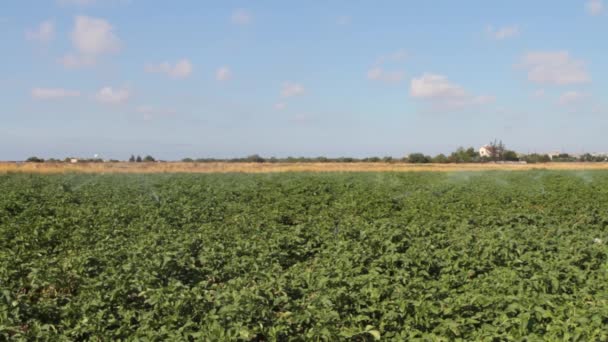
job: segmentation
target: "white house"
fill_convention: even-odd
[[[558,151],[554,151],[549,153],[548,154],[549,158],[552,160],[557,157],[562,153]]]
[[[493,150],[492,146],[488,145],[483,145],[479,150],[479,155],[482,157],[492,157],[492,150]]]

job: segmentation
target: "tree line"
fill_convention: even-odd
[[[354,163],[358,162],[381,163],[436,163],[440,164],[449,163],[473,163],[506,162],[543,163],[554,162],[608,162],[608,157],[586,154],[579,156],[575,156],[565,153],[554,155],[532,153],[524,155],[508,149],[501,141],[495,141],[486,145],[489,155],[481,156],[478,150],[472,147],[460,147],[448,155],[442,154],[432,156],[421,153],[411,153],[401,158],[395,158],[390,156],[357,158],[351,157],[330,158],[321,156],[317,157],[289,157],[281,158],[273,157],[265,158],[257,154],[239,158],[184,158],[180,162],[193,163],[207,163],[220,162],[237,163],[241,162],[256,163]],[[131,155],[127,162],[138,163],[147,163],[160,161],[148,154],[142,158],[140,155]],[[72,162],[72,158],[65,158],[64,160],[30,157],[25,162]],[[105,161],[98,158],[92,159],[77,159],[77,162],[93,163]],[[118,160],[109,160],[106,162],[121,162]]]

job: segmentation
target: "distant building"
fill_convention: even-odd
[[[70,158],[69,162],[72,163],[78,163],[79,160],[76,158]]]
[[[552,151],[554,152],[551,152],[547,154],[552,161],[555,158],[560,156],[561,152],[556,151]]]
[[[493,147],[489,145],[483,145],[479,150],[479,155],[482,157],[492,157],[493,153]]]

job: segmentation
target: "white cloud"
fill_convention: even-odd
[[[182,59],[173,64],[166,62],[156,65],[147,65],[145,69],[146,72],[155,73],[163,73],[168,75],[169,77],[177,79],[181,79],[189,77],[193,71],[193,66],[191,62],[187,59]]]
[[[380,67],[374,67],[368,70],[367,76],[369,80],[380,81],[387,83],[398,83],[404,80],[405,74],[404,72],[399,70],[393,71],[387,71]]]
[[[221,66],[223,67],[218,68],[216,72],[216,80],[219,81],[226,81],[231,79],[232,77],[232,72],[230,68],[226,66]]]
[[[120,51],[121,45],[119,38],[115,35],[113,26],[105,20],[101,19],[84,16],[77,16],[75,19],[75,25],[71,35],[72,44],[77,53],[69,53],[60,60],[67,67],[73,67],[90,66],[96,64],[98,57],[105,54],[116,53]]]
[[[500,28],[495,28],[491,26],[489,26],[486,30],[487,34],[493,39],[498,40],[502,40],[518,36],[520,33],[519,27],[514,25],[512,26],[507,26]]]
[[[114,33],[114,28],[106,20],[83,16],[77,16],[75,20],[75,27],[71,35],[73,45],[82,55],[95,56],[106,53],[114,53],[120,51],[120,41]]]
[[[97,101],[106,104],[110,104],[114,105],[126,103],[130,97],[130,91],[125,88],[117,89],[110,87],[104,87],[96,93],[95,97]]]
[[[603,12],[603,4],[602,0],[590,0],[585,4],[586,9],[589,14],[594,16],[599,15]]]
[[[470,94],[462,87],[449,81],[446,76],[434,74],[426,73],[419,77],[412,79],[410,85],[410,95],[415,98],[429,101],[433,106],[441,108],[455,109],[473,105],[485,105],[495,101],[495,97],[486,95],[476,96]]]
[[[281,92],[281,96],[285,98],[290,97],[301,95],[305,92],[304,88],[301,84],[289,82],[285,82],[282,87]]]
[[[242,25],[246,25],[251,23],[253,19],[253,17],[252,13],[247,10],[243,9],[237,9],[232,13],[231,17],[231,21],[233,24]]]
[[[277,110],[282,110],[286,108],[287,106],[287,104],[283,102],[279,102],[274,105],[274,108]]]
[[[79,97],[81,92],[72,90],[68,90],[61,88],[34,88],[31,92],[32,98],[39,100],[51,100],[67,98],[74,97]]]
[[[415,78],[411,80],[410,92],[413,97],[422,98],[454,98],[466,96],[466,93],[463,88],[457,85],[450,83],[445,76],[427,73],[418,78]]]
[[[591,78],[587,71],[585,62],[571,57],[568,51],[552,51],[544,52],[531,52],[523,56],[520,66],[527,69],[529,81],[540,84],[565,85],[590,82]]]
[[[41,23],[37,29],[33,30],[26,30],[25,35],[26,39],[30,41],[35,41],[41,43],[45,43],[43,44],[49,43],[54,39],[55,35],[55,26],[53,21],[48,20]]]
[[[564,106],[569,105],[580,102],[582,100],[590,96],[587,94],[576,91],[567,91],[560,95],[558,102],[559,104]]]

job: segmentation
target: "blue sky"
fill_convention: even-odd
[[[237,157],[256,153],[265,156],[402,156],[411,152],[448,153],[460,146],[479,146],[496,138],[522,153],[561,150],[575,153],[608,151],[605,138],[608,127],[608,66],[605,37],[608,32],[608,5],[599,0],[563,1],[319,1],[297,2],[276,1],[112,0],[4,0],[0,14],[0,40],[4,45],[0,67],[0,159],[17,160],[33,155],[45,157],[94,156],[123,159],[132,154],[150,154],[167,160],[188,157]]]

